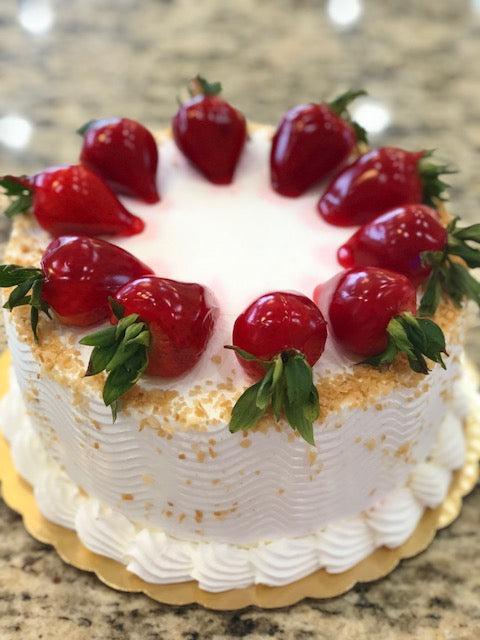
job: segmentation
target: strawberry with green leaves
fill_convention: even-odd
[[[313,381],[312,367],[318,361],[324,350],[327,333],[326,323],[319,309],[311,300],[300,294],[285,292],[272,292],[259,297],[236,319],[233,331],[233,346],[226,347],[234,350],[241,365],[249,375],[260,380],[246,390],[240,397],[233,408],[229,425],[231,433],[251,428],[264,414],[271,407],[277,421],[284,414],[290,425],[310,444],[314,445],[313,424],[319,414],[319,402],[318,393]]]
[[[150,131],[140,123],[128,118],[109,118],[111,119],[92,120],[81,127],[77,132],[84,137],[80,157],[81,163],[94,171],[106,181],[114,191],[132,197],[141,199],[148,203],[156,203],[160,200],[157,188],[156,177],[158,162],[158,151],[156,142]]]
[[[221,86],[220,82],[210,83],[200,76],[196,76],[190,83],[190,99],[181,104],[172,121],[173,136],[178,147],[193,165],[211,182],[217,184],[230,184],[247,138],[246,122],[243,114],[219,96]]]
[[[178,377],[192,369],[201,358],[213,332],[217,311],[213,297],[207,288],[195,283],[185,283],[153,276],[147,276],[132,281],[118,290],[110,300],[112,313],[111,320],[114,325],[82,338],[81,344],[93,347],[86,375],[91,376],[106,370],[107,376],[103,391],[104,404],[110,407],[115,420],[119,400],[124,393],[134,386],[143,374],[167,378]]]
[[[329,325],[338,343],[348,352],[363,359],[361,363],[377,366],[393,363],[399,353],[405,354],[412,369],[416,372],[427,374],[429,370],[426,358],[445,367],[441,354],[446,352],[444,335],[439,326],[430,319],[416,317],[417,310],[416,289],[412,282],[404,275],[383,269],[368,267],[355,267],[339,274],[317,289],[313,298],[322,308],[327,305]]]
[[[338,249],[338,260],[343,267],[348,268],[355,266],[376,266],[404,274],[417,286],[426,283],[419,309],[419,316],[432,316],[439,303],[442,291],[452,298],[456,305],[460,306],[465,298],[473,299],[480,307],[480,284],[469,272],[467,267],[474,268],[480,267],[480,223],[465,227],[458,226],[458,218],[451,220],[446,229],[441,223],[435,210],[425,205],[409,204],[389,211],[361,227]]]
[[[431,268],[422,261],[421,254],[425,251],[437,251],[443,249],[447,241],[447,234],[439,219],[437,211],[425,205],[417,204],[407,204],[389,211],[360,227],[337,251],[337,257],[340,264],[346,269],[356,266],[376,266],[404,274],[417,286],[428,278]]]
[[[102,239],[83,236],[63,236],[55,239],[48,245],[42,257],[40,268],[14,265],[0,265],[0,287],[14,287],[3,308],[11,310],[19,306],[30,305],[32,329],[36,340],[39,315],[42,312],[50,317],[50,311],[54,312],[62,324],[83,327],[103,321],[111,315],[108,300],[116,291],[131,280],[153,273],[149,267],[126,251]]]
[[[367,94],[363,90],[356,91],[350,90],[329,103],[312,103],[295,106],[284,115],[277,128],[273,137],[270,157],[270,176],[273,189],[282,195],[290,197],[297,197],[314,185],[320,182],[343,163],[351,153],[358,142],[367,142],[365,129],[351,120],[348,110],[349,104],[358,97]]]
[[[47,169],[31,177],[4,176],[0,178],[0,186],[4,188],[6,195],[13,199],[5,214],[10,217],[31,211],[41,227],[54,236],[77,234],[93,236],[101,235],[128,236],[140,233],[144,228],[144,222],[126,209],[106,183],[89,168],[81,165],[73,165],[65,167],[56,167]]]

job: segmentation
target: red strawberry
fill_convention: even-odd
[[[480,268],[480,230],[479,225],[457,228],[458,218],[453,219],[446,229],[441,225],[435,210],[423,205],[406,205],[387,212],[363,226],[337,251],[340,264],[346,268],[365,265],[381,267],[404,274],[417,286],[428,280],[418,311],[420,316],[432,316],[439,303],[442,290],[451,297],[457,306],[461,306],[464,298],[470,298],[480,306],[480,284],[465,268],[464,263],[471,268]],[[462,262],[456,259],[451,256],[462,258]]]
[[[230,432],[247,429],[254,425],[271,405],[275,416],[278,420],[283,411],[292,428],[297,430],[307,442],[313,444],[313,423],[319,415],[318,393],[313,382],[312,368],[323,352],[327,334],[326,323],[319,309],[311,300],[300,294],[280,292],[272,292],[257,299],[236,319],[233,331],[233,347],[241,364],[248,373],[256,378],[263,377],[261,381],[248,388],[239,399],[233,409],[230,424]]]
[[[152,134],[142,124],[127,118],[111,118],[113,119],[94,120],[89,122],[77,131],[84,136],[84,140],[80,156],[80,161],[101,176],[111,187],[114,191],[139,198],[149,203],[154,203],[159,201],[156,182],[156,175],[158,163],[158,152],[156,143]]]
[[[240,112],[218,96],[221,90],[220,83],[209,83],[198,75],[191,83],[190,93],[192,97],[180,106],[172,121],[173,134],[177,145],[183,153],[207,179],[216,184],[228,184],[232,182],[235,169],[247,137],[245,118]]]
[[[314,184],[319,182],[346,160],[359,140],[366,142],[366,133],[357,123],[351,123],[347,108],[350,102],[359,96],[365,95],[365,91],[349,91],[330,103],[304,104],[294,107],[285,114],[275,132],[272,143],[270,159],[271,182],[273,189],[284,196],[295,197],[300,195]]]
[[[162,278],[147,276],[130,282],[117,291],[111,301],[113,313],[112,320],[117,325],[85,337],[79,342],[94,347],[86,375],[94,375],[105,369],[108,373],[103,394],[105,404],[111,407],[115,419],[118,398],[135,384],[143,373],[166,378],[177,377],[193,368],[203,353],[212,334],[216,316],[216,309],[209,291],[200,284],[179,282]]]
[[[405,352],[413,370],[423,373],[428,373],[428,367],[423,355],[444,366],[440,353],[445,353],[445,340],[441,329],[430,320],[423,318],[416,318],[416,293],[414,285],[404,275],[373,267],[356,267],[331,280],[334,289],[328,306],[329,324],[338,342],[348,351],[365,358],[364,363],[376,365],[391,363],[399,352]],[[327,292],[331,286],[328,282],[322,289]],[[320,297],[315,296],[316,302],[322,304]]]
[[[233,330],[233,344],[240,349],[250,353],[260,360],[269,360],[283,351],[294,350],[303,353],[309,365],[313,366],[318,360],[323,352],[327,333],[326,323],[318,307],[308,298],[300,294],[285,292],[272,292],[261,296],[252,303],[236,319]],[[257,379],[265,375],[265,368],[258,361],[246,360],[237,353],[239,362],[248,374]]]
[[[10,217],[31,209],[41,227],[55,236],[70,234],[101,235],[114,235],[127,236],[139,233],[143,230],[144,224],[142,220],[128,211],[120,202],[105,182],[88,168],[81,165],[73,165],[67,167],[51,168],[31,177],[18,177],[6,176],[0,179],[0,184],[9,196],[16,198],[5,213]]]
[[[380,267],[404,274],[416,285],[425,281],[431,271],[431,266],[423,263],[421,253],[427,251],[441,251],[447,244],[447,233],[444,227],[439,223],[437,211],[425,205],[411,204],[393,209],[364,225],[355,233],[338,250],[338,261],[345,268],[356,266],[373,266]]]
[[[363,224],[394,207],[412,203],[423,203],[433,207],[435,198],[440,199],[446,184],[439,179],[440,174],[452,172],[446,167],[435,165],[427,161],[428,153],[424,151],[410,152],[393,147],[381,147],[370,151],[342,170],[331,180],[318,204],[318,211],[327,222],[339,226],[347,226]]]
[[[0,287],[16,286],[5,305],[7,309],[26,304],[31,304],[32,326],[35,336],[39,312],[44,311],[48,316],[50,307],[64,325],[86,326],[105,320],[110,314],[108,298],[129,281],[153,273],[151,269],[126,251],[101,239],[84,236],[65,236],[54,239],[48,246],[43,255],[40,268],[5,265],[0,266]]]

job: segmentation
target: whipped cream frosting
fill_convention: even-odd
[[[436,508],[447,495],[452,471],[462,466],[465,450],[462,421],[451,408],[439,425],[437,436],[424,461],[413,466],[403,485],[392,490],[370,507],[352,516],[334,520],[307,535],[258,540],[253,544],[228,543],[215,541],[189,541],[128,518],[114,507],[82,491],[47,452],[25,411],[20,390],[12,374],[10,391],[0,405],[0,419],[5,436],[10,443],[15,465],[20,474],[33,486],[36,500],[41,511],[50,521],[75,530],[83,544],[92,551],[114,559],[125,565],[127,569],[150,583],[176,583],[195,579],[203,590],[217,592],[258,583],[273,586],[285,585],[322,567],[331,573],[339,573],[352,567],[380,546],[398,547],[411,535],[426,508]],[[470,410],[480,411],[480,401],[472,381],[464,376],[455,389],[468,399]]]
[[[50,458],[63,468],[68,477],[90,495],[118,510],[128,519],[185,539],[248,544],[260,540],[303,535],[336,520],[350,517],[370,507],[394,489],[404,485],[411,470],[425,459],[434,442],[438,426],[448,411],[447,399],[461,368],[457,350],[452,346],[448,371],[436,366],[420,385],[398,385],[391,391],[379,395],[376,402],[356,407],[342,406],[314,426],[316,447],[310,446],[283,422],[268,428],[230,434],[226,420],[211,420],[208,408],[199,430],[176,421],[172,406],[163,423],[156,415],[145,414],[145,407],[130,407],[112,424],[111,414],[97,394],[82,393],[78,403],[79,381],[72,375],[71,384],[65,384],[44,373],[30,346],[18,339],[12,323],[7,328],[14,367],[34,428]]]
[[[260,294],[276,290],[298,290],[311,297],[316,286],[340,270],[336,257],[337,248],[353,231],[327,225],[315,209],[320,189],[312,190],[297,198],[285,198],[272,191],[269,178],[270,129],[263,127],[252,131],[240,159],[233,183],[229,185],[211,185],[186,159],[169,136],[161,138],[159,177],[161,200],[157,205],[144,205],[132,199],[122,199],[126,206],[146,222],[146,232],[131,237],[112,239],[115,243],[139,256],[160,275],[178,280],[203,284],[211,288],[220,304],[221,310],[226,316],[237,315]]]

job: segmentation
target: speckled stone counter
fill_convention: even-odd
[[[223,81],[224,95],[252,120],[275,123],[287,108],[301,102],[330,98],[349,87],[364,87],[370,95],[364,115],[372,131],[371,142],[397,144],[409,149],[434,148],[439,161],[448,162],[459,171],[449,177],[452,212],[471,222],[477,220],[480,195],[480,4],[474,0],[450,3],[427,0],[422,2],[388,1],[240,0],[234,4],[220,0],[27,0],[2,3],[0,15],[0,173],[32,173],[47,166],[76,162],[80,141],[74,130],[91,118],[127,114],[156,130],[168,124],[185,81],[196,72]],[[142,596],[114,592],[93,577],[65,565],[52,549],[29,538],[19,518],[0,501],[0,638],[96,640],[188,640],[236,638],[289,640],[370,638],[383,640],[411,638],[460,640],[477,638],[480,627],[480,492],[478,487],[466,500],[460,519],[439,535],[426,553],[404,563],[385,580],[357,587],[344,596],[325,601],[308,601],[277,611],[211,612],[196,606],[164,607]],[[470,332],[469,357],[480,365],[480,328]],[[9,223],[0,219],[0,240],[5,240]],[[32,6],[41,12],[32,21]]]

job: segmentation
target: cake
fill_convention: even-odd
[[[329,330],[323,354],[313,366],[313,380],[320,398],[319,413],[313,424],[314,444],[308,442],[282,417],[277,421],[269,410],[252,428],[229,432],[233,404],[252,382],[234,352],[223,347],[231,345],[234,320],[254,299],[270,291],[297,291],[312,299],[317,286],[338,274],[337,250],[352,235],[352,228],[330,225],[317,214],[318,187],[294,198],[284,197],[271,189],[268,173],[272,128],[253,126],[230,184],[214,185],[194,168],[168,133],[160,135],[159,203],[143,204],[134,198],[121,196],[124,206],[144,222],[144,230],[133,235],[108,237],[109,241],[133,254],[163,278],[206,285],[214,294],[217,317],[210,339],[194,368],[173,379],[144,376],[123,395],[115,422],[101,396],[104,374],[84,377],[92,348],[78,343],[87,331],[41,315],[36,342],[25,306],[4,312],[12,365],[9,392],[1,404],[0,421],[18,473],[31,484],[40,511],[49,521],[75,531],[87,549],[113,559],[150,584],[172,584],[195,580],[203,591],[220,592],[256,585],[285,586],[322,568],[333,575],[350,569],[380,547],[397,548],[413,533],[426,509],[436,508],[446,498],[453,472],[462,467],[465,457],[464,424],[478,403],[474,381],[467,375],[462,348],[469,313],[444,295],[433,319],[442,327],[447,346],[446,368],[430,361],[428,376],[412,370],[404,356],[398,356],[390,366],[359,365]],[[4,262],[37,267],[51,237],[30,214],[16,218]],[[321,296],[314,298],[328,319],[327,303]],[[94,329],[110,326],[108,320]]]

